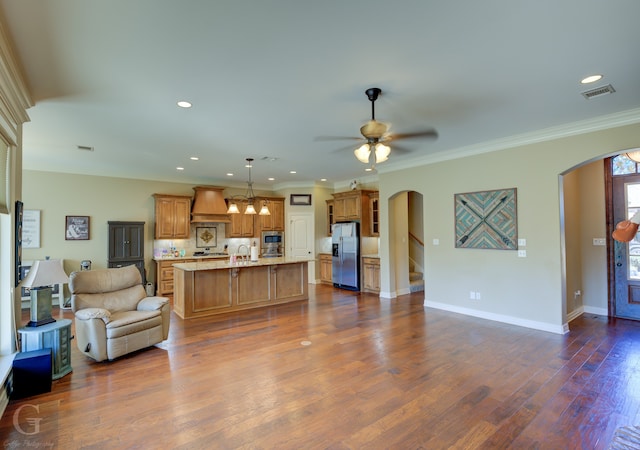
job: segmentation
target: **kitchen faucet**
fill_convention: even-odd
[[[250,255],[250,251],[248,245],[244,244],[242,244],[238,246],[238,250],[237,251],[239,256],[243,256],[240,252],[240,250],[244,247],[246,250],[246,255],[244,255],[243,260],[247,263],[249,259]]]

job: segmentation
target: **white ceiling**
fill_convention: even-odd
[[[253,178],[257,186],[284,185],[328,179],[328,183],[367,176],[364,167],[345,146],[351,142],[315,141],[319,135],[359,136],[359,127],[370,118],[370,104],[363,91],[375,85],[384,91],[376,104],[376,119],[391,123],[393,132],[408,132],[434,127],[439,138],[399,141],[410,153],[393,152],[379,171],[452,155],[493,142],[579,122],[598,120],[626,111],[625,116],[639,116],[640,100],[640,2],[633,0],[454,1],[306,0],[223,0],[0,0],[0,9],[35,104],[24,127],[24,168],[29,169],[206,184],[232,184],[246,181],[245,157],[254,157]],[[587,101],[580,92],[611,83],[617,92]],[[598,72],[605,78],[591,86],[580,85],[580,79]],[[177,100],[192,101],[193,107],[187,110],[176,107]],[[77,146],[95,147],[93,152],[77,150]]]

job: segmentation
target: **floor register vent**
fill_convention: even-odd
[[[582,92],[582,95],[587,99],[592,99],[592,98],[608,94],[612,94],[616,91],[610,83],[609,85],[598,87],[588,91]]]

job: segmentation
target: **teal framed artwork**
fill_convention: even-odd
[[[456,234],[455,248],[517,250],[517,207],[516,188],[454,194],[455,210],[455,226]]]

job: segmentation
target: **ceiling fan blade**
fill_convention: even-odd
[[[439,133],[434,129],[424,130],[424,131],[409,133],[395,133],[388,136],[385,140],[389,142],[401,139],[422,138],[437,138]]]
[[[406,154],[411,153],[414,151],[405,147],[399,146],[395,144],[394,143],[391,147],[391,153]]]
[[[320,136],[314,138],[314,141],[327,141],[346,140],[363,140],[362,137],[341,136]]]

